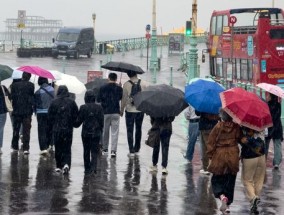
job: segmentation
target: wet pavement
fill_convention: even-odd
[[[53,152],[48,157],[39,156],[39,146],[37,138],[37,125],[35,116],[33,116],[30,148],[30,155],[12,154],[10,148],[12,132],[10,119],[8,115],[4,134],[3,153],[0,157],[0,214],[118,214],[169,214],[208,215],[221,214],[218,210],[219,202],[215,200],[211,190],[210,181],[210,176],[201,175],[199,171],[201,165],[199,153],[199,142],[197,142],[193,163],[188,164],[182,155],[186,148],[187,125],[182,113],[173,121],[173,133],[170,144],[168,171],[168,176],[162,176],[160,166],[157,174],[150,174],[149,169],[151,162],[152,149],[144,144],[147,132],[150,127],[149,117],[144,118],[142,144],[139,156],[132,159],[127,157],[128,149],[126,134],[125,117],[121,118],[120,125],[120,132],[118,144],[117,158],[110,158],[110,156],[100,156],[98,163],[98,170],[96,175],[84,176],[83,151],[80,132],[81,128],[74,130],[74,134],[72,150],[72,167],[69,175],[65,176],[54,172],[55,164]],[[60,59],[44,58],[17,58],[15,53],[0,53],[1,64],[6,64],[13,67],[24,65],[38,65],[44,68],[62,71],[63,65],[67,74],[76,75],[81,81],[86,82],[88,70],[98,70],[100,60],[106,61],[106,56],[96,55],[90,59],[84,58],[77,60],[71,59],[64,62]],[[272,170],[272,153],[270,152],[267,164],[267,171],[264,188],[261,197],[260,214],[270,215],[275,214],[284,214],[283,172],[283,167],[278,171]],[[158,83],[170,83],[170,65],[174,68],[173,80],[174,86],[184,89],[185,77],[183,73],[177,70],[180,60],[179,56],[168,56],[164,47],[162,61],[162,71],[158,72]],[[233,215],[249,214],[249,204],[245,197],[239,173],[237,178],[234,201],[230,208]],[[121,60],[140,65],[146,69],[146,57],[140,57],[140,51],[123,53],[117,53],[112,56],[112,60]],[[207,75],[208,65],[201,64],[201,77]],[[150,72],[147,72],[140,77],[150,82],[152,77]],[[83,95],[77,95],[76,102],[80,106],[83,101]],[[1,83],[9,86],[11,80],[6,80]],[[128,78],[123,74],[122,83]]]

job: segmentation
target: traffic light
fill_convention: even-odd
[[[186,33],[185,31],[186,35],[187,36],[188,36],[192,34],[192,21],[186,21]]]

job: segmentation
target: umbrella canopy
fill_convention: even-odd
[[[60,80],[62,76],[62,74],[65,74],[56,70],[47,70],[54,76],[54,80]]]
[[[176,88],[163,84],[160,85],[155,85],[147,87],[146,89],[142,91],[137,93],[134,97],[134,104],[137,109],[153,117],[164,117],[177,116],[189,105],[184,102],[184,93],[180,90]]]
[[[258,87],[262,89],[279,97],[284,98],[284,90],[280,87],[279,86],[266,83],[260,83],[256,85]]]
[[[189,103],[192,106],[198,111],[203,112],[214,114],[218,114],[219,113],[219,109],[221,106],[221,102],[220,98],[219,93],[224,91],[225,89],[221,85],[216,82],[215,82],[210,79],[208,80],[204,79],[200,79],[195,81],[194,81],[189,84],[185,87],[185,101]]]
[[[69,75],[62,73],[61,75],[61,79],[55,81],[55,85],[59,86],[62,85],[66,85],[69,91],[69,92],[73,93],[78,94],[84,93],[86,91],[86,87],[85,87],[84,83],[81,82],[77,77],[70,75]]]
[[[257,131],[261,131],[268,127],[273,126],[269,108],[266,102],[262,101],[256,94],[249,92],[241,88],[233,88],[231,89],[220,93],[222,103],[222,107],[233,119],[237,123],[246,127],[253,129]]]
[[[54,77],[49,71],[37,66],[22,66],[16,69],[18,70],[32,74],[42,77],[43,77],[54,80],[55,79]]]
[[[106,84],[107,82],[108,84],[108,79],[101,78],[97,78],[85,84],[85,86],[87,89],[91,89],[94,90],[96,96],[98,95],[100,87]]]
[[[107,69],[112,71],[125,72],[123,73],[133,72],[137,74],[141,74],[145,73],[141,67],[128,63],[122,62],[120,62],[111,61],[101,66],[102,68]]]
[[[0,81],[2,81],[11,77],[13,72],[13,69],[6,65],[4,65],[0,64]]]

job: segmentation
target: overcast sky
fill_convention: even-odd
[[[26,10],[26,16],[41,16],[47,19],[58,19],[63,21],[64,26],[93,26],[92,15],[94,12],[96,15],[96,37],[101,41],[105,35],[113,35],[114,38],[121,37],[121,35],[138,36],[144,36],[145,32],[145,26],[152,23],[152,8],[153,0],[0,0],[5,4],[2,3],[0,18],[0,32],[5,31],[5,20],[8,18],[17,18],[18,10]],[[157,23],[158,33],[162,32],[168,32],[174,28],[179,28],[185,25],[185,21],[191,18],[192,0],[156,0]],[[216,10],[234,8],[257,7],[272,7],[272,0],[198,0],[198,26],[208,31],[210,16],[212,11]],[[275,7],[284,8],[284,0],[275,0]]]

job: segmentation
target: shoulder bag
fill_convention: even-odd
[[[10,100],[6,94],[4,89],[3,86],[1,86],[4,98],[7,110],[9,111],[7,112],[12,112],[13,110],[12,104]]]

